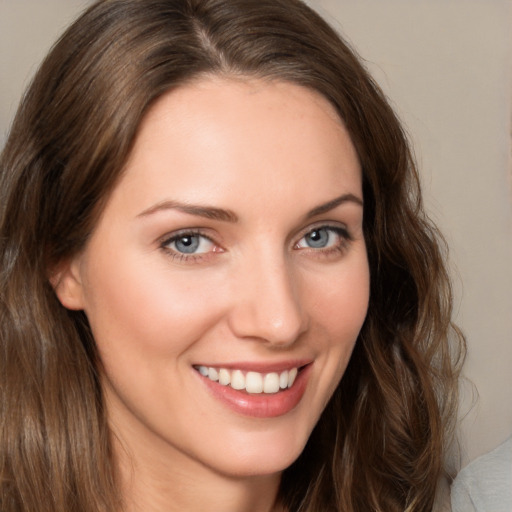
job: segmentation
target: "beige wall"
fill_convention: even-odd
[[[309,3],[316,7],[348,37],[368,62],[368,66],[393,101],[413,138],[422,174],[427,204],[432,216],[441,226],[449,242],[457,297],[457,320],[467,335],[468,353],[465,374],[475,385],[481,398],[461,423],[463,463],[495,446],[512,433],[512,212],[510,138],[512,83],[512,2],[508,0],[313,0]],[[463,408],[467,411],[472,399],[470,386],[465,386]]]
[[[17,107],[21,94],[38,65],[54,42],[64,29],[86,5],[91,4],[90,0],[0,0],[0,148],[3,146],[11,119]]]
[[[427,204],[433,218],[438,221],[449,240],[457,292],[457,320],[467,334],[469,350],[465,373],[477,387],[480,397],[477,404],[461,423],[464,462],[498,444],[512,432],[512,232],[510,152],[512,1],[506,0],[314,0],[309,3],[318,9],[343,32],[365,58],[369,67],[391,98],[414,140],[423,178]],[[0,147],[23,87],[56,36],[74,15],[89,2],[83,0],[0,0]],[[466,386],[465,409],[471,400]]]

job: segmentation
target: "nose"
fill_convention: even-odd
[[[252,264],[243,265],[235,278],[235,289],[233,306],[230,312],[229,318],[230,328],[237,337],[248,339],[258,339],[276,347],[285,347],[294,343],[307,328],[307,320],[302,303],[298,283],[294,282],[292,270],[284,258],[262,258],[254,257]]]

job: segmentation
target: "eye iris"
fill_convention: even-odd
[[[321,248],[325,247],[328,243],[329,239],[329,234],[327,230],[323,228],[317,229],[311,232],[306,236],[306,240],[308,245],[313,248]]]
[[[194,253],[198,249],[200,241],[198,235],[185,235],[176,240],[175,244],[176,248],[179,252],[186,253]]]

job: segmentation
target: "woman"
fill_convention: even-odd
[[[190,510],[314,511],[431,510],[443,468],[445,437],[453,415],[460,336],[450,323],[451,295],[438,234],[423,213],[417,177],[404,133],[384,97],[347,45],[310,9],[296,0],[104,0],[93,5],[62,37],[43,64],[20,107],[1,159],[1,249],[2,437],[0,509],[7,511]],[[453,348],[448,345],[449,332],[455,332]]]

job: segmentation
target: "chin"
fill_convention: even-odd
[[[247,477],[271,475],[282,472],[295,462],[302,452],[309,438],[309,433],[300,434],[292,430],[282,435],[272,435],[272,431],[260,432],[253,436],[244,435],[239,439],[235,437],[230,439],[229,445],[222,450],[224,456],[215,458],[217,467],[220,473],[237,477]]]

